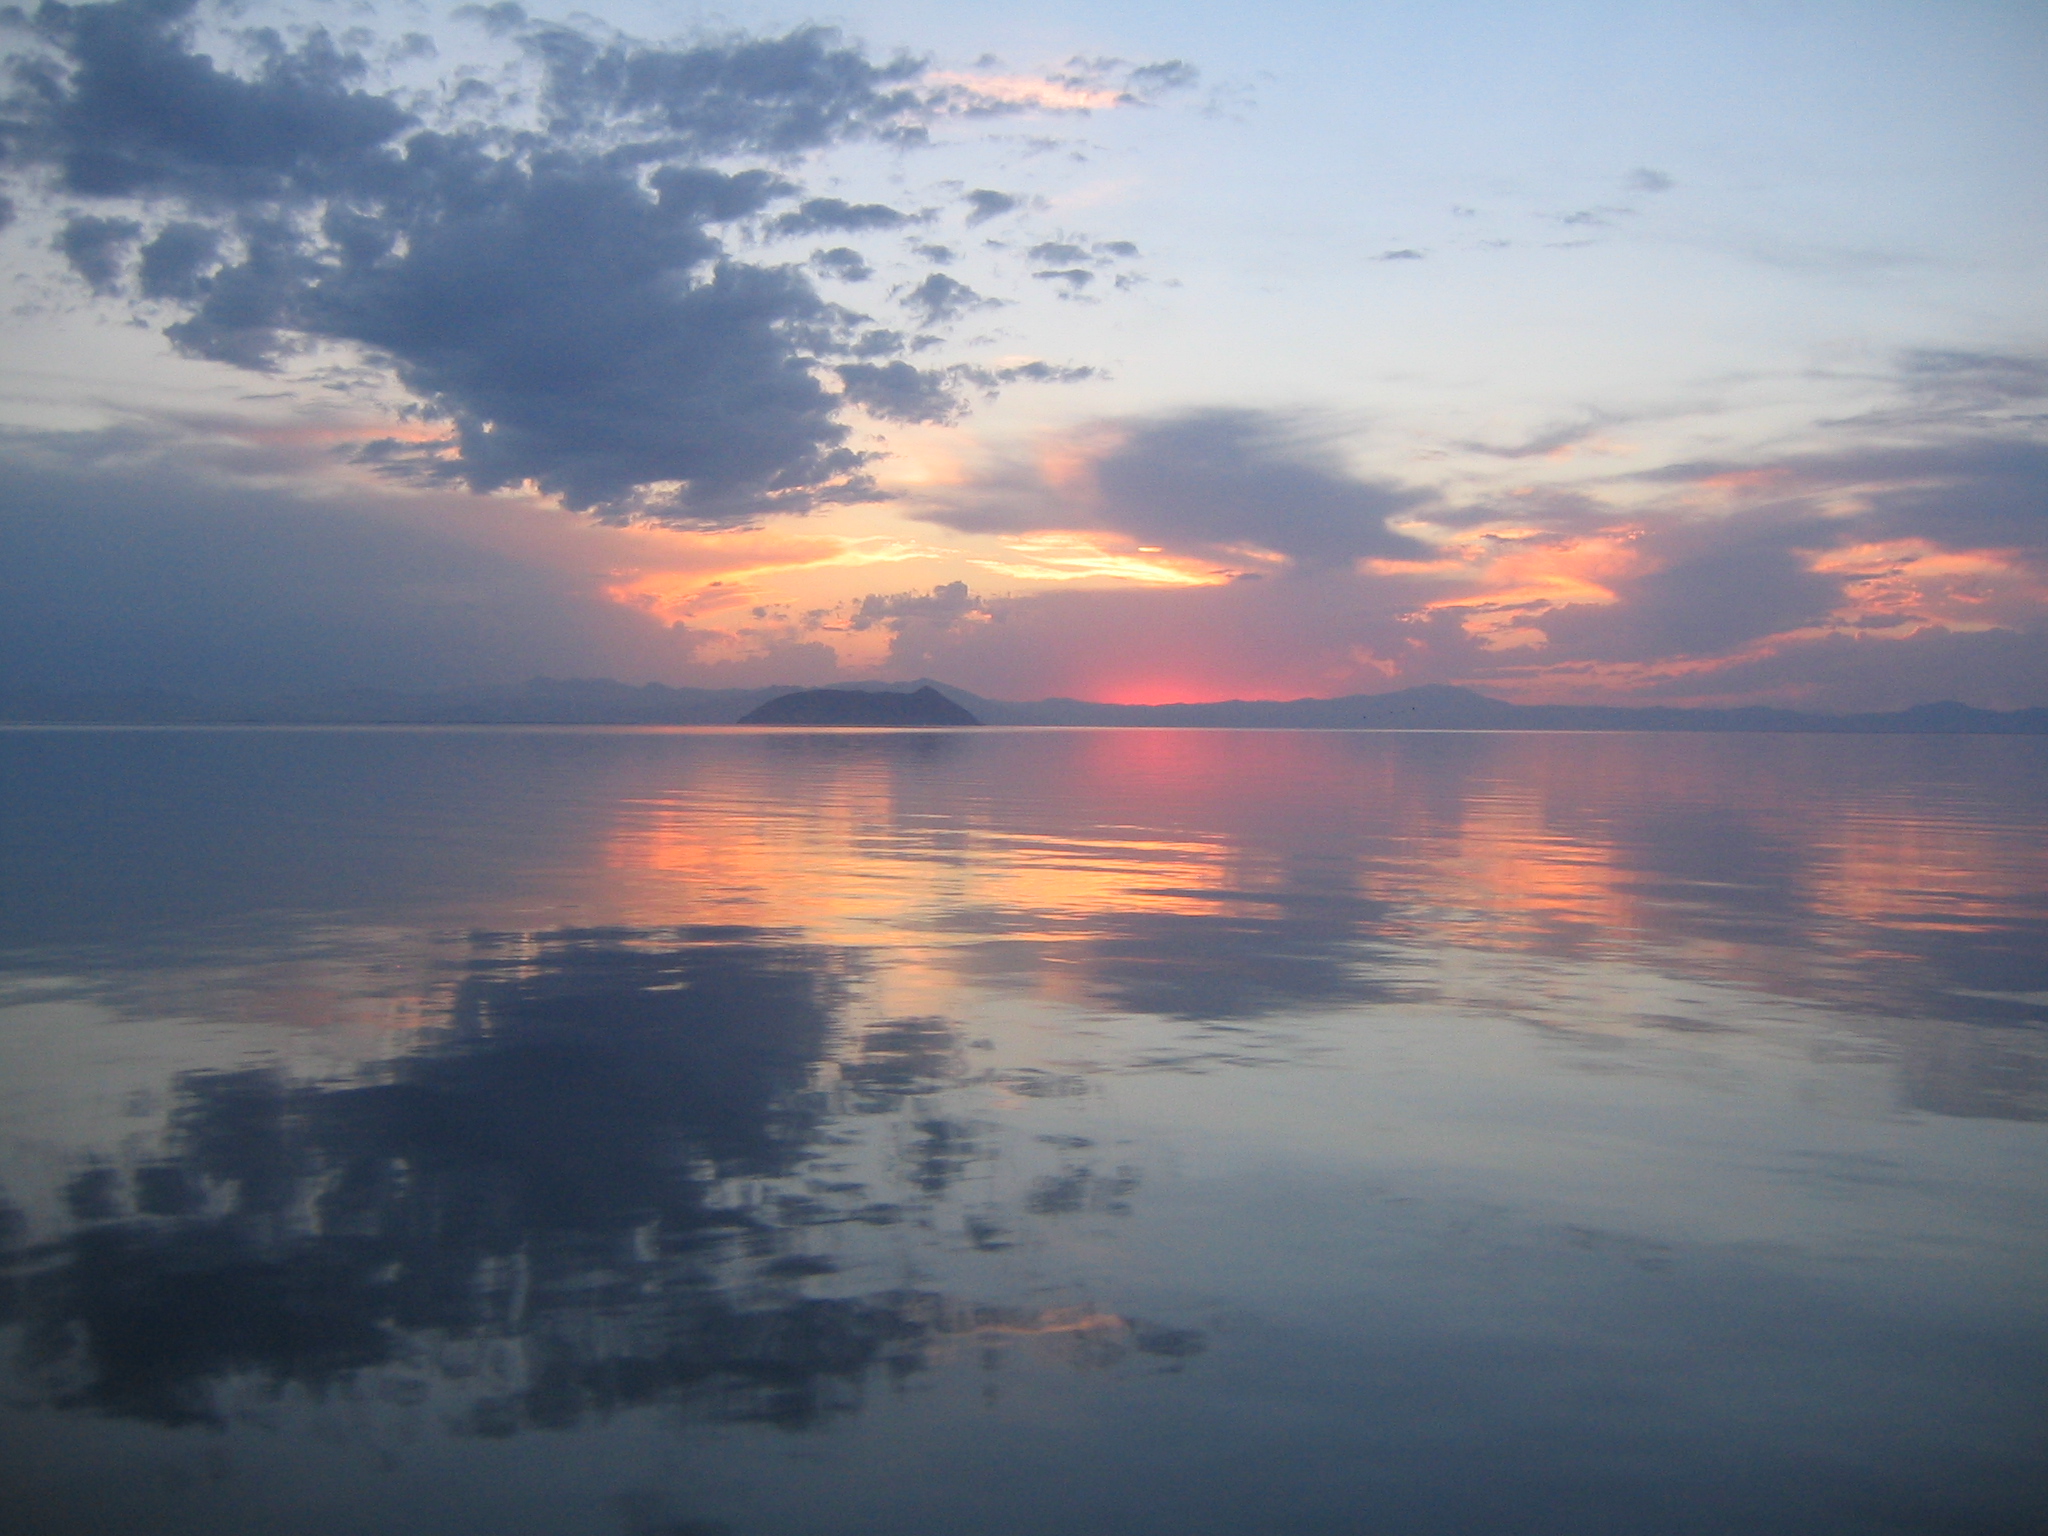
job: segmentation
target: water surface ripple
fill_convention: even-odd
[[[2048,742],[2023,738],[1153,731],[7,729],[0,748],[0,1470],[13,1529],[41,1532],[1019,1533],[2035,1532],[2048,1505]]]

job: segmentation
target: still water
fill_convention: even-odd
[[[9,1532],[734,1535],[2037,1532],[2048,1511],[2048,739],[1176,731],[752,731],[0,730],[0,1477]]]

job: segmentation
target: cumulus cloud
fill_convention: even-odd
[[[875,274],[859,251],[846,247],[815,251],[810,260],[811,267],[822,275],[842,281],[853,282],[865,281]]]
[[[924,66],[906,57],[877,62],[827,28],[803,27],[777,38],[731,33],[666,47],[533,20],[515,5],[468,12],[520,48],[538,77],[539,129],[512,135],[473,111],[462,90],[438,100],[373,89],[364,53],[316,28],[290,45],[267,31],[244,34],[255,61],[238,72],[197,46],[197,0],[116,0],[95,6],[43,6],[15,63],[8,156],[71,198],[119,205],[71,216],[57,242],[75,272],[102,295],[125,288],[139,242],[141,297],[185,310],[166,333],[185,355],[277,372],[320,343],[341,343],[386,366],[446,435],[440,445],[384,453],[386,471],[492,491],[532,484],[578,510],[709,528],[876,494],[838,410],[849,397],[912,408],[895,375],[837,393],[820,382],[836,362],[873,356],[874,326],[819,296],[802,268],[742,259],[721,226],[762,217],[776,235],[899,228],[912,217],[887,205],[813,196],[772,215],[801,190],[778,170],[730,167],[734,157],[790,158],[856,139],[912,141],[951,98],[919,86]],[[936,274],[906,301],[927,327],[997,302]],[[819,254],[810,270],[857,280],[867,264],[845,246]],[[992,191],[969,198],[982,217],[1015,203]]]
[[[948,629],[970,615],[986,615],[989,611],[980,598],[970,592],[964,580],[934,586],[929,592],[910,591],[891,594],[869,594],[861,599],[848,621],[848,628],[859,632],[883,625],[898,630],[914,622]]]
[[[175,221],[162,227],[141,253],[140,287],[143,298],[195,302],[203,296],[207,283],[206,274],[218,265],[221,232],[201,224]]]
[[[1426,491],[1358,478],[1338,461],[1307,423],[1272,413],[1219,409],[1099,425],[1048,456],[1063,467],[1053,479],[1038,465],[1009,465],[918,515],[968,532],[1021,532],[1046,529],[1081,529],[1119,533],[1166,550],[1226,560],[1254,551],[1281,556],[1298,569],[1324,568],[1365,557],[1418,558],[1429,548],[1387,526],[1389,518],[1433,500]]]
[[[1149,99],[1154,95],[1193,87],[1200,78],[1198,68],[1183,60],[1166,60],[1130,68],[1124,77],[1126,90],[1142,99]]]
[[[625,39],[598,39],[572,27],[530,23],[520,31],[524,45],[545,68],[545,102],[557,134],[617,124],[638,131],[658,130],[681,151],[707,157],[757,152],[786,157],[858,137],[903,142],[924,138],[925,99],[912,87],[923,73],[923,63],[903,55],[877,65],[828,27],[802,26],[783,36],[764,38],[735,33],[682,48]]]
[[[1020,206],[1020,200],[1014,196],[990,189],[976,189],[967,193],[964,199],[970,206],[965,222],[970,226],[977,225],[1014,210]]]
[[[78,215],[68,220],[55,239],[56,246],[76,274],[99,295],[116,295],[124,287],[124,269],[128,254],[144,230],[135,220]]]
[[[841,231],[848,232],[896,228],[910,221],[910,216],[883,204],[851,204],[836,198],[811,198],[771,222],[771,229],[778,234],[810,234]]]
[[[63,191],[85,196],[178,195],[226,203],[337,191],[386,163],[390,143],[413,119],[396,101],[357,88],[368,68],[365,60],[318,30],[294,50],[271,38],[254,73],[246,77],[220,70],[190,47],[189,24],[198,0],[120,0],[92,6],[44,5],[31,23],[50,51],[18,60],[14,131],[19,157],[53,165]]]
[[[879,365],[861,363],[840,365],[836,371],[843,384],[846,397],[879,418],[907,422],[943,421],[956,414],[960,406],[946,373],[935,370],[921,370],[902,360]]]
[[[963,364],[941,369],[920,369],[900,360],[881,365],[845,364],[836,369],[848,400],[883,419],[907,422],[941,422],[958,415],[962,408],[960,389],[971,385],[993,394],[1003,386],[1016,383],[1049,384],[1077,383],[1100,377],[1098,370],[1084,366],[1060,366],[1037,360],[991,368]]]
[[[1082,291],[1094,281],[1095,274],[1087,269],[1074,268],[1059,270],[1043,270],[1032,273],[1034,279],[1062,284],[1067,295]]]
[[[904,295],[903,302],[927,324],[942,324],[976,310],[994,307],[1000,302],[984,296],[966,284],[942,273],[932,273]]]

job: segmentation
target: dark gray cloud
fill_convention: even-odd
[[[536,565],[448,532],[447,493],[393,497],[374,504],[281,491],[272,472],[251,481],[175,432],[133,427],[93,434],[0,434],[0,687],[87,691],[153,687],[212,695],[357,685],[403,687],[474,682],[517,682],[538,674],[673,676],[689,658],[691,637],[603,599],[590,579]],[[254,471],[290,470],[288,463],[258,463]]]
[[[883,204],[851,204],[836,198],[813,198],[805,201],[796,209],[773,220],[769,228],[782,235],[842,232],[896,228],[910,221],[910,216]]]
[[[854,282],[865,281],[873,276],[873,270],[859,252],[846,246],[814,252],[810,260],[811,268],[823,275],[843,281]]]
[[[1631,172],[1624,182],[1626,190],[1636,193],[1651,194],[1664,192],[1672,189],[1676,184],[1673,178],[1664,172],[1648,167],[1638,167]]]
[[[141,251],[140,288],[143,298],[197,302],[205,292],[205,273],[219,264],[220,231],[197,223],[173,222],[160,229],[154,239]]]
[[[1111,530],[1178,553],[1206,553],[1222,559],[1232,550],[1254,548],[1284,555],[1301,571],[1341,566],[1362,557],[1422,558],[1429,548],[1388,528],[1388,518],[1433,500],[1432,493],[1358,478],[1347,470],[1305,424],[1275,413],[1218,409],[1106,425],[1116,443],[1092,461],[1092,492],[1083,498],[1047,485],[1034,470],[1018,467],[919,515],[964,531],[1011,532],[1064,528]]]
[[[1074,383],[1102,377],[1100,370],[1085,366],[1058,366],[1040,360],[993,369],[964,366],[953,370],[957,375],[971,382],[988,387],[1017,382],[1044,383]]]
[[[99,295],[115,295],[123,289],[128,254],[143,232],[143,226],[134,220],[93,216],[77,216],[68,220],[56,237],[55,244],[75,273]]]
[[[913,253],[936,265],[947,265],[958,259],[958,253],[951,248],[942,244],[922,243],[912,246]]]
[[[1190,88],[1199,81],[1199,72],[1196,67],[1182,60],[1167,60],[1134,67],[1125,75],[1126,91],[1141,99],[1170,91]]]
[[[1372,259],[1380,262],[1425,260],[1425,252],[1411,248],[1402,248],[1385,251]]]
[[[974,226],[1014,210],[1020,206],[1020,200],[1014,196],[990,189],[976,189],[967,193],[963,200],[969,204],[970,210],[966,217],[966,224]]]
[[[570,27],[534,23],[519,32],[524,46],[545,66],[545,100],[557,134],[613,125],[659,130],[675,153],[717,157],[754,152],[788,156],[857,137],[909,142],[922,138],[925,98],[912,88],[925,66],[904,55],[877,65],[830,27],[802,26],[781,37],[759,38],[738,32],[686,47],[665,47],[632,40],[599,40]]]
[[[837,412],[846,398],[821,384],[819,370],[876,356],[876,327],[819,297],[802,268],[741,260],[717,228],[802,195],[779,171],[702,163],[746,155],[789,157],[852,139],[914,139],[937,98],[916,88],[923,65],[905,57],[877,63],[827,29],[805,26],[778,38],[729,33],[666,48],[532,20],[515,5],[467,13],[520,45],[539,73],[543,132],[504,133],[451,94],[438,102],[370,91],[364,55],[315,28],[292,45],[265,31],[241,35],[255,62],[239,72],[196,50],[196,0],[118,0],[95,6],[44,5],[13,62],[6,155],[68,196],[123,204],[74,214],[58,243],[75,270],[101,294],[121,289],[140,241],[142,297],[186,309],[166,330],[178,351],[244,368],[273,371],[320,342],[351,344],[387,367],[447,434],[442,444],[384,449],[384,470],[489,491],[531,482],[574,508],[708,528],[875,494]],[[779,234],[901,227],[912,217],[887,205],[810,197],[768,223]],[[928,327],[996,303],[949,278],[915,288],[906,302]],[[868,404],[909,411],[913,397],[896,376],[859,379]],[[847,280],[867,276],[866,262],[845,247],[819,254],[813,269]]]
[[[882,365],[860,363],[839,365],[836,370],[844,386],[846,397],[877,417],[906,422],[943,421],[958,413],[960,403],[946,372],[921,370],[899,359]]]
[[[1889,379],[1897,391],[1894,400],[1852,416],[1822,423],[1830,427],[1938,442],[1967,434],[1989,436],[2036,429],[2048,421],[2048,358],[2037,352],[1994,352],[1957,349],[1915,349],[1901,354]]]
[[[1634,547],[1650,568],[1640,574],[1607,581],[1618,602],[1564,606],[1530,618],[1529,623],[1549,636],[1551,650],[1561,656],[1597,658],[1602,661],[1641,662],[1674,656],[1707,657],[1728,653],[1749,642],[1821,622],[1843,601],[1842,576],[1812,571],[1804,551],[1830,546],[1837,537],[1810,516],[1769,510],[1718,519],[1651,523]]]
[[[1749,477],[1751,500],[1800,516],[1813,530],[1812,547],[1895,538],[1923,538],[1945,548],[2008,548],[2048,557],[2048,445],[2014,436],[1982,436],[1901,448],[1860,448],[1833,454],[1791,456],[1767,463],[1697,462],[1671,466],[1639,478],[1686,485]],[[1852,495],[1865,509],[1853,516],[1825,513],[1819,503]]]
[[[648,178],[663,211],[678,219],[711,224],[728,222],[756,214],[771,203],[795,194],[795,185],[768,171],[755,169],[729,174],[719,170],[693,165],[664,165]]]
[[[994,307],[999,301],[985,297],[967,285],[944,274],[935,273],[928,276],[904,296],[903,303],[920,316],[926,324],[942,324],[978,309]]]
[[[899,332],[884,328],[872,328],[861,333],[851,349],[853,356],[860,359],[894,355],[903,351],[906,345],[906,338]]]
[[[986,615],[989,611],[980,598],[971,592],[963,580],[934,586],[928,593],[912,591],[890,594],[869,594],[862,598],[848,622],[848,628],[861,632],[881,625],[899,631],[911,624],[941,628],[950,627],[971,614]]]
[[[1027,248],[1026,256],[1046,269],[1033,273],[1035,278],[1067,282],[1070,291],[1077,291],[1093,282],[1095,273],[1088,269],[1112,267],[1119,259],[1134,258],[1139,254],[1137,246],[1130,241],[1086,242],[1086,236],[1045,241]],[[1117,278],[1117,287],[1124,288],[1141,279],[1130,277]]]
[[[878,417],[909,422],[944,421],[958,414],[964,406],[959,393],[964,386],[976,386],[992,395],[1003,386],[1018,383],[1047,384],[1076,383],[1099,377],[1098,369],[1055,365],[1040,360],[997,368],[963,365],[922,371],[901,360],[882,365],[856,364],[840,365],[836,370],[843,383],[847,398]],[[901,346],[895,333],[879,333]]]
[[[368,177],[386,160],[391,142],[413,119],[397,102],[357,88],[368,67],[359,54],[344,50],[322,31],[290,50],[273,34],[257,34],[264,57],[247,78],[220,70],[190,47],[189,25],[198,0],[119,0],[107,5],[43,4],[30,23],[49,51],[16,59],[16,90],[9,104],[17,157],[54,164],[64,191],[85,195],[167,194],[236,202],[252,197],[331,191]]]
[[[1946,395],[1959,395],[1971,401],[2026,401],[2048,398],[2048,359],[2024,355],[1988,353],[1959,350],[1924,349],[1908,352],[1900,361],[1901,378],[1908,387]]]
[[[354,341],[391,358],[401,381],[452,426],[457,458],[448,470],[479,491],[532,482],[576,508],[607,507],[646,483],[687,482],[690,495],[668,513],[672,520],[717,523],[810,495],[859,472],[827,394],[808,371],[807,358],[846,342],[844,317],[822,302],[797,270],[733,262],[704,228],[646,196],[630,175],[569,158],[512,166],[467,142],[410,146],[423,165],[414,217],[341,214],[317,254],[281,238],[245,236],[245,259],[220,270],[192,317],[168,332],[182,351],[250,366],[270,361],[299,334]]]

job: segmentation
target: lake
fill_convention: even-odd
[[[12,1532],[846,1534],[2032,1532],[2048,1526],[2048,738],[1118,730],[829,731],[370,729],[0,730],[0,1462]]]

